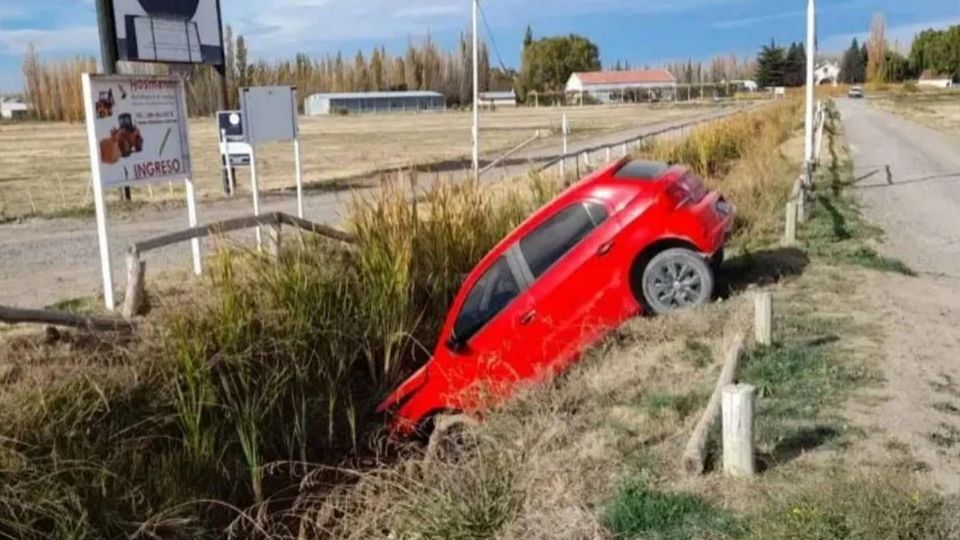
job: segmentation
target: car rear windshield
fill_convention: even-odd
[[[640,160],[634,160],[627,163],[617,171],[614,177],[620,179],[645,180],[656,180],[663,176],[671,167],[668,163]]]

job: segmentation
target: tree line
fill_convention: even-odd
[[[295,85],[301,102],[312,93],[333,92],[431,90],[443,93],[449,106],[462,107],[472,103],[472,46],[468,37],[462,35],[455,51],[444,51],[428,36],[418,43],[411,41],[403,55],[392,55],[383,47],[375,47],[370,52],[359,51],[351,58],[345,58],[341,52],[315,57],[300,52],[290,59],[271,62],[250,60],[248,41],[243,35],[235,36],[229,25],[225,31],[225,55],[228,108],[238,107],[238,89],[247,86],[276,85]],[[32,45],[23,59],[24,97],[32,106],[36,119],[56,121],[81,121],[84,115],[80,74],[97,72],[97,61],[91,57],[77,57],[69,60],[51,61],[42,59]],[[220,99],[220,77],[211,66],[195,66],[187,82],[189,112],[193,115],[210,115],[217,110]],[[501,67],[492,67],[487,46],[482,41],[479,52],[479,81],[481,91],[512,89],[516,73]],[[163,65],[121,63],[118,72],[164,75],[169,70]]]
[[[779,46],[773,41],[768,45],[763,46],[757,57],[755,72],[756,83],[761,87],[794,87],[803,86],[806,82],[806,68],[807,56],[805,47],[803,43],[792,43],[787,47]]]

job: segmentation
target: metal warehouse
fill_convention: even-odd
[[[308,97],[304,104],[305,114],[312,116],[346,113],[352,114],[418,111],[443,111],[446,107],[446,101],[444,96],[438,92],[424,91],[414,91],[410,92],[380,92],[315,94]]]

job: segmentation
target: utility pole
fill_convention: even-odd
[[[807,55],[806,88],[805,133],[805,150],[806,182],[810,183],[814,152],[814,126],[815,120],[814,116],[815,84],[815,67],[817,47],[816,40],[816,15],[815,0],[808,0],[807,19]]]
[[[479,47],[478,24],[478,14],[479,0],[473,0],[472,5],[473,56],[472,60],[473,64],[473,115],[472,138],[472,158],[473,176],[475,181],[479,182],[479,71]]]

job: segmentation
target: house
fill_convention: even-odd
[[[840,66],[835,62],[826,62],[816,67],[814,73],[816,86],[827,84],[834,86],[837,86],[840,78],[841,70]]]
[[[747,92],[756,92],[759,90],[759,86],[757,82],[752,80],[743,80],[741,81],[733,81],[741,88]]]
[[[29,107],[28,105],[18,101],[8,101],[0,99],[0,118],[7,120],[22,120],[27,118],[29,114]]]
[[[950,88],[954,86],[953,79],[948,75],[944,75],[928,70],[921,75],[918,82],[918,87],[937,88]]]
[[[670,72],[664,69],[646,70],[582,72],[572,74],[566,86],[566,94],[583,97],[585,95],[603,103],[633,101],[658,93],[673,96],[677,87],[677,80]]]
[[[517,97],[514,91],[510,91],[494,92],[481,92],[479,95],[478,103],[481,108],[486,108],[495,109],[498,107],[517,107]]]

